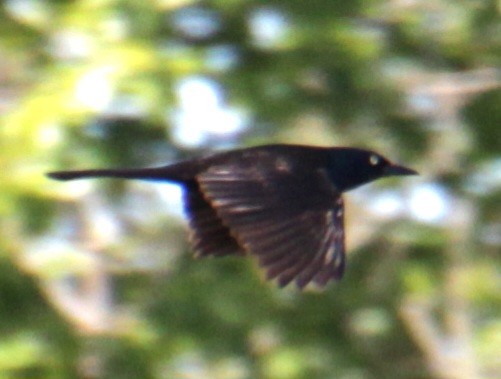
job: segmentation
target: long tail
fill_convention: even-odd
[[[193,177],[193,174],[190,175],[189,170],[183,170],[182,165],[173,164],[175,165],[152,168],[122,169],[96,169],[69,171],[60,171],[50,172],[46,174],[50,178],[58,180],[70,180],[90,178],[117,178],[130,179],[153,180],[165,180],[177,182],[182,182],[190,180],[190,176]]]

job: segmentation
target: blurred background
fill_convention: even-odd
[[[79,0],[7,0],[0,3],[0,378],[90,378],[327,379],[419,378],[448,379],[501,378],[501,6],[499,1],[393,0],[269,0]],[[348,267],[344,279],[323,292],[282,289],[265,282],[252,259],[233,258],[193,260],[177,186],[166,184],[113,180],[54,182],[43,176],[46,171],[96,167],[138,167],[160,165],[218,150],[275,142],[366,147],[420,171],[421,176],[380,181],[347,194]]]

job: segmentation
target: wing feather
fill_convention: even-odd
[[[313,172],[281,171],[274,166],[263,165],[258,163],[253,165],[216,166],[197,176],[197,182],[204,197],[233,238],[249,253],[256,256],[261,267],[265,268],[267,279],[276,279],[280,286],[284,286],[295,280],[297,287],[302,288],[312,281],[321,286],[325,286],[330,280],[338,279],[342,276],[344,265],[343,203],[340,195],[330,183],[325,172],[321,170]]]
[[[198,256],[221,256],[238,253],[242,253],[239,244],[231,234],[228,228],[219,217],[216,212],[205,199],[197,186],[191,186],[185,189],[184,198],[185,212],[188,216],[190,228],[190,240]]]

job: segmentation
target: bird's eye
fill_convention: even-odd
[[[377,156],[378,155],[373,154],[369,156],[369,162],[371,166],[378,166],[376,165],[380,164],[381,159]]]

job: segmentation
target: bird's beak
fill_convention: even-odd
[[[393,164],[388,166],[384,169],[384,176],[399,176],[414,175],[418,175],[418,172],[412,169],[402,166]]]

